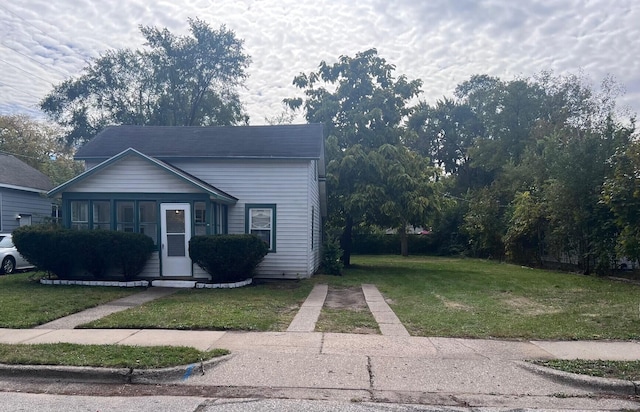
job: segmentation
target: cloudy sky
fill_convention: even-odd
[[[142,0],[22,0],[0,2],[0,114],[24,113],[39,116],[38,103],[56,84],[69,77],[78,75],[87,63],[108,49],[143,47],[138,25],[165,27],[177,34],[188,33],[187,17],[198,17],[216,28],[223,24],[235,31],[237,37],[245,40],[245,51],[253,58],[245,88],[241,94],[252,124],[264,124],[266,117],[275,117],[283,111],[282,99],[301,95],[291,84],[297,73],[314,71],[321,61],[335,62],[340,55],[354,56],[356,52],[375,47],[381,56],[397,67],[396,73],[424,81],[422,100],[430,102],[451,95],[455,86],[475,74],[487,74],[506,79],[531,76],[543,70],[551,70],[555,75],[583,73],[596,88],[605,76],[610,75],[627,90],[618,103],[636,113],[640,112],[640,1],[634,0],[337,0],[181,0],[162,1]]]

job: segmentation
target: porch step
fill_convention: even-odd
[[[178,288],[195,288],[196,281],[180,280],[154,280],[150,283],[152,287],[157,287]]]

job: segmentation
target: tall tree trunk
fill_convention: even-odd
[[[406,232],[406,226],[399,228],[399,233],[401,244],[401,255],[405,257],[408,256],[408,236]]]
[[[342,259],[344,267],[350,267],[350,259],[352,247],[352,234],[353,220],[351,215],[347,214],[345,221],[345,225],[340,241],[340,245],[343,252]]]

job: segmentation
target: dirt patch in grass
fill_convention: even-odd
[[[465,304],[452,300],[448,299],[443,296],[436,294],[433,295],[440,300],[443,304],[443,305],[449,309],[468,311],[472,311],[472,307],[469,306]]]
[[[361,287],[357,287],[342,288],[335,288],[331,287],[329,288],[325,302],[325,307],[332,309],[350,309],[355,311],[368,309],[363,292]]]
[[[502,300],[506,305],[520,313],[527,315],[533,315],[531,316],[540,315],[551,314],[560,312],[559,309],[542,304],[525,297],[520,296],[506,295],[508,296]]]

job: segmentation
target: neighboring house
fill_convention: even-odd
[[[193,280],[209,276],[188,258],[188,242],[192,235],[254,233],[269,245],[269,252],[258,268],[258,277],[283,278],[310,277],[320,266],[322,218],[326,215],[325,170],[322,124],[306,125],[202,127],[129,126],[108,127],[77,151],[75,159],[85,161],[87,171],[49,192],[49,196],[61,198],[64,226],[76,229],[107,229],[144,233],[153,239],[157,248],[141,274],[142,278]]]
[[[8,233],[20,226],[29,225],[33,223],[40,223],[52,217],[52,213],[56,213],[56,205],[46,196],[46,192],[52,188],[51,180],[44,174],[11,155],[0,153],[0,232]]]

